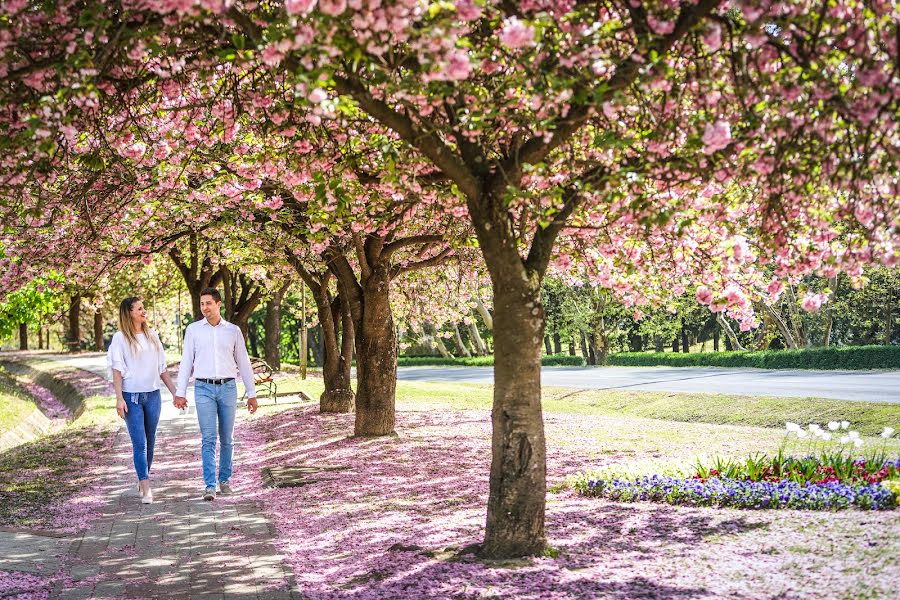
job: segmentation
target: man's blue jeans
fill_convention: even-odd
[[[154,454],[156,432],[161,412],[161,396],[159,390],[148,392],[123,392],[123,398],[126,403],[127,411],[125,415],[126,425],[133,445],[133,459],[136,472],[140,481],[149,479],[149,470],[152,465]]]
[[[215,453],[217,434],[220,446],[218,478],[219,483],[228,483],[232,473],[233,447],[233,437],[237,400],[236,381],[232,380],[222,384],[211,384],[200,381],[195,382],[195,399],[197,415],[202,438],[202,453],[203,477],[205,486],[215,488],[217,479]]]

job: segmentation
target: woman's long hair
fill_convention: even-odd
[[[118,318],[119,329],[125,337],[134,356],[139,351],[140,345],[135,335],[140,332],[135,330],[134,324],[132,319],[130,313],[135,303],[142,299],[138,297],[128,297],[121,302],[119,310],[119,320]],[[145,320],[142,324],[140,333],[143,333],[148,343],[158,351],[163,350]]]

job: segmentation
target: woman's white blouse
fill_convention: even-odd
[[[139,392],[148,392],[160,389],[160,374],[164,372],[166,368],[165,355],[160,344],[158,349],[148,341],[143,333],[135,334],[139,345],[137,352],[130,346],[122,332],[116,332],[112,340],[108,352],[108,361],[110,368],[121,372],[123,379],[123,391],[132,393]],[[159,337],[152,332],[155,341],[159,344]]]

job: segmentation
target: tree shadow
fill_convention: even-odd
[[[471,598],[494,592],[501,597],[642,598],[691,598],[711,595],[705,587],[668,581],[650,575],[662,565],[690,556],[712,536],[739,535],[765,526],[759,518],[731,511],[652,504],[620,504],[566,493],[549,497],[546,530],[554,558],[542,557],[506,565],[482,561],[459,550],[482,541],[490,459],[490,415],[486,410],[451,413],[406,412],[398,416],[398,438],[348,438],[353,415],[320,415],[315,407],[304,407],[245,424],[267,439],[268,452],[253,458],[248,467],[304,465],[340,465],[348,467],[303,487],[261,490],[253,495],[271,516],[288,561],[293,567],[301,590],[313,597],[390,598],[394,597]]]

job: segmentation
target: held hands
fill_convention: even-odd
[[[125,416],[128,411],[127,404],[123,398],[118,398],[116,405],[116,410],[120,418],[124,420]]]
[[[248,399],[247,406],[248,410],[251,414],[255,413],[258,407],[257,399],[258,398],[254,397]]]
[[[173,400],[173,404],[176,408],[181,409],[185,409],[187,406],[187,398],[180,396],[175,396]]]

